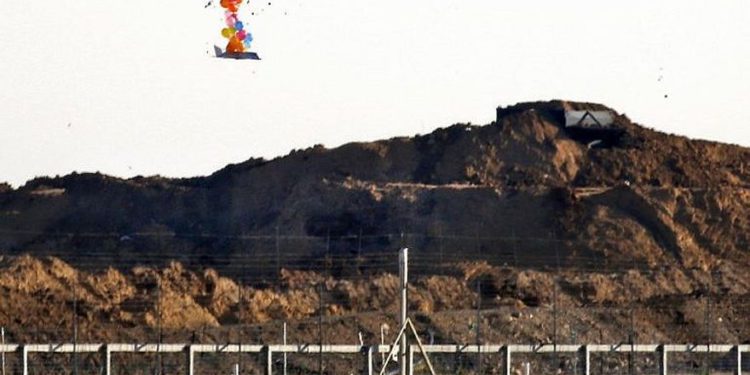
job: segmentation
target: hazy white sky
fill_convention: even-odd
[[[252,156],[272,157],[318,143],[331,147],[348,142],[422,133],[457,122],[488,123],[494,119],[494,107],[524,101],[560,98],[603,102],[647,126],[684,135],[750,145],[750,0],[537,1],[473,0],[290,0],[252,1],[249,7],[257,14],[245,20],[255,37],[254,49],[264,58],[261,62],[212,59],[207,54],[210,44],[221,39],[222,10],[217,7],[204,8],[205,0],[0,0],[0,178],[17,186],[33,176],[63,174],[75,171],[98,171],[119,176],[147,175],[188,176],[207,174],[231,162],[240,162]]]

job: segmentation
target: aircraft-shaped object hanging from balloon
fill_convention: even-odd
[[[215,57],[220,58],[224,58],[240,60],[262,60],[256,52],[225,52],[219,47],[214,45],[214,49]]]
[[[227,58],[239,60],[260,60],[258,54],[249,50],[253,38],[251,33],[247,30],[243,22],[239,20],[237,12],[243,0],[220,0],[221,7],[226,9],[225,15],[226,27],[221,30],[221,35],[229,40],[226,48],[222,50],[219,46],[214,45],[215,58]],[[207,6],[211,5],[210,1]]]

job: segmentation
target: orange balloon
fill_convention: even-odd
[[[225,8],[231,12],[237,12],[239,7],[242,3],[242,1],[232,0],[221,0],[220,3],[221,7]]]
[[[227,45],[226,50],[228,53],[240,53],[244,52],[244,46],[243,42],[239,40],[236,36],[232,36],[229,41]]]

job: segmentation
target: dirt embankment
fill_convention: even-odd
[[[368,338],[377,338],[381,323],[394,321],[398,307],[398,278],[391,274],[382,274],[359,280],[342,280],[311,272],[283,270],[282,285],[269,288],[258,288],[238,284],[210,269],[201,273],[191,272],[175,262],[165,269],[135,268],[125,273],[111,269],[94,273],[80,271],[55,258],[40,259],[23,257],[3,260],[0,270],[1,307],[0,322],[8,330],[11,341],[70,340],[74,323],[78,326],[80,338],[91,340],[149,340],[158,328],[168,341],[201,340],[222,340],[222,330],[237,326],[260,327],[271,340],[281,321],[290,322],[299,339],[316,340],[314,329],[307,332],[305,326],[315,321],[322,311],[332,342],[348,343],[352,338],[348,321],[354,319]],[[554,319],[559,319],[560,333],[585,326],[591,340],[623,340],[623,332],[629,332],[629,325],[636,324],[642,342],[688,341],[703,342],[706,299],[714,297],[712,315],[724,323],[716,323],[712,339],[727,342],[739,342],[750,337],[750,328],[743,316],[750,293],[750,281],[736,268],[725,264],[710,274],[700,270],[687,271],[676,268],[666,268],[658,272],[632,270],[621,274],[565,271],[545,272],[492,266],[486,263],[458,263],[449,267],[450,275],[418,277],[410,286],[410,310],[424,330],[447,342],[471,342],[473,331],[455,320],[475,316],[473,309],[480,303],[483,310],[486,340],[543,343],[552,341]],[[558,340],[567,340],[562,333]]]

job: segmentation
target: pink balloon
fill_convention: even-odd
[[[243,40],[246,38],[246,31],[244,30],[239,30],[241,31],[237,31],[236,35],[238,39],[242,41]]]

